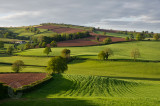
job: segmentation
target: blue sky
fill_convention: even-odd
[[[72,24],[79,25],[93,26],[102,28],[107,29],[130,30],[135,30],[139,31],[146,30],[157,32],[160,32],[160,0],[5,0],[1,0],[0,9],[0,26],[17,26],[34,25],[47,22],[60,23]]]

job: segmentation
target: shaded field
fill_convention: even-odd
[[[22,104],[26,106],[30,104],[43,106],[43,105],[50,106],[48,105],[61,106],[68,106],[72,105],[81,106],[102,106],[106,105],[121,106],[144,106],[148,105],[151,106],[155,106],[160,104],[159,102],[160,98],[159,97],[160,93],[159,88],[159,82],[145,82],[130,80],[123,80],[115,79],[104,77],[89,76],[73,75],[68,75],[65,74],[61,75],[54,75],[54,80],[52,80],[47,84],[39,89],[38,89],[27,94],[23,95],[23,98],[18,100],[13,100],[4,101],[0,102],[1,106],[7,105],[7,106],[12,104],[18,106]]]
[[[47,74],[45,73],[10,73],[8,74],[0,74],[0,82],[2,82],[9,86],[13,88],[17,88],[21,87],[25,85],[28,85],[39,80],[41,80],[45,78]]]
[[[119,43],[108,45],[98,46],[80,47],[64,47],[52,48],[52,52],[48,55],[51,56],[56,56],[60,55],[62,50],[65,48],[70,49],[71,51],[71,55],[74,56],[78,56],[82,58],[98,59],[98,53],[106,48],[111,48],[114,53],[114,55],[109,58],[112,59],[132,59],[130,55],[133,48],[138,48],[141,54],[141,57],[137,59],[142,60],[146,60],[159,61],[160,59],[159,53],[160,55],[159,47],[160,49],[159,41],[138,41],[140,42],[134,41],[136,42],[127,42]],[[45,56],[47,55],[43,53],[44,48],[41,48],[37,49],[32,49],[17,53],[16,53],[17,55],[32,56]]]
[[[44,86],[42,88],[32,92],[29,94],[24,95],[24,97],[29,98],[45,98],[64,97],[104,97],[121,96],[125,96],[134,93],[135,88],[141,86],[141,84],[133,81],[129,81],[114,79],[105,77],[91,76],[73,75],[69,75],[63,74],[65,75],[53,75],[53,80]]]

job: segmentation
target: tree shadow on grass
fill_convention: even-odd
[[[39,99],[22,99],[10,100],[0,103],[1,106],[12,106],[10,105],[14,106],[12,105],[17,106],[22,106],[22,103],[24,106],[28,106],[30,105],[35,106],[39,105],[37,106],[99,106],[96,104],[92,103],[92,101],[88,100],[81,99],[71,98],[41,98]]]
[[[75,64],[82,63],[86,61],[86,59],[76,59],[78,60],[74,60],[68,63],[69,64]]]
[[[65,78],[60,74],[55,74],[54,76],[53,74],[53,79],[52,79],[47,83],[46,83],[42,86],[41,86],[34,90],[30,92],[29,92],[25,95],[24,96],[24,97],[31,98],[46,98],[50,97],[50,98],[56,94],[61,95],[71,89],[71,84],[72,86],[73,82]]]

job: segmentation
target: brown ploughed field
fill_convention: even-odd
[[[123,38],[116,37],[106,36],[99,35],[99,39],[100,37],[99,42],[96,42],[95,37],[96,36],[98,36],[98,34],[90,34],[93,36],[89,37],[80,39],[70,40],[65,41],[57,42],[57,46],[60,47],[67,47],[74,46],[72,47],[77,46],[87,46],[98,45],[103,42],[103,41],[106,37],[110,37],[111,38],[113,43],[116,42],[121,42],[126,40]]]
[[[37,28],[48,29],[54,32],[59,33],[70,33],[68,34],[72,33],[83,32],[84,30],[77,29],[73,28],[62,27],[50,25],[43,25],[45,26],[40,26]]]
[[[25,85],[28,85],[39,80],[41,80],[45,78],[47,74],[45,73],[10,73],[6,74],[0,74],[0,82],[5,83],[7,85],[8,85],[13,88],[17,88],[21,87]]]
[[[101,44],[106,37],[110,37],[112,40],[112,42],[117,42],[126,41],[124,40],[126,39],[117,37],[105,36],[94,33],[91,32],[90,35],[93,35],[90,37],[84,38],[72,40],[63,41],[57,42],[57,46],[59,47],[63,47],[78,46],[88,46],[97,45]],[[85,31],[83,30],[72,28],[62,27],[50,25],[42,25],[44,26],[40,26],[37,28],[48,29],[52,31],[58,33],[75,33]],[[99,38],[99,42],[98,43],[95,39],[96,36],[99,36],[100,40]]]

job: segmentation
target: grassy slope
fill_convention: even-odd
[[[73,62],[70,64],[69,65],[69,71],[65,72],[68,74],[73,74],[90,75],[106,76],[123,77],[129,77],[146,78],[160,78],[160,63],[144,62],[114,62],[108,61],[110,62],[100,61],[79,61],[81,60]]]
[[[38,36],[40,35],[49,36],[51,35],[55,32],[49,31],[46,29],[39,29],[41,33],[40,34],[36,34],[31,32],[27,32],[26,33],[25,28],[21,27],[17,28],[19,27],[15,28],[9,28],[7,29],[13,32],[18,34],[18,36],[33,36],[31,35]]]
[[[129,37],[129,35],[123,34],[114,33],[110,33],[106,32],[107,37],[108,36],[119,37],[126,38],[124,37]],[[95,31],[95,33],[103,35],[105,34],[101,31]]]
[[[64,47],[71,50],[71,55],[77,55],[81,57],[88,58],[98,59],[97,55],[99,52],[107,47],[111,48],[113,50],[114,54],[115,55],[110,58],[113,59],[131,59],[130,54],[131,50],[134,48],[138,48],[140,50],[141,56],[140,60],[160,60],[160,56],[157,55],[160,54],[159,47],[160,49],[159,41],[142,41],[140,42],[127,42],[114,44],[101,46],[97,46],[81,47]],[[30,55],[37,56],[46,56],[43,52],[44,48],[39,48],[41,49],[33,49],[27,50],[23,52],[17,53],[19,55],[25,55],[32,56]],[[53,56],[60,55],[61,51],[65,48],[61,47],[63,48],[52,48],[52,53],[48,54],[51,56]]]
[[[14,105],[19,106],[23,104],[25,106],[32,104],[33,105],[41,105],[39,106],[47,105],[47,106],[51,105],[60,106],[58,105],[64,106],[63,105],[67,106],[76,105],[80,106],[85,105],[95,105],[99,106],[100,105],[131,106],[135,105],[140,106],[146,105],[153,106],[160,105],[160,90],[159,92],[160,85],[160,81],[148,81],[151,79],[141,81],[135,80],[139,78],[133,78],[134,80],[123,80],[113,79],[105,77],[91,76],[92,75],[106,76],[127,77],[133,77],[160,78],[160,63],[146,62],[124,62],[114,61],[106,62],[89,60],[85,61],[81,60],[76,60],[69,64],[69,69],[66,73],[68,74],[54,76],[54,80],[53,80],[41,88],[34,91],[23,96],[23,97],[28,99],[12,100],[4,103],[0,105],[9,105],[7,106]],[[71,51],[72,51],[72,55],[81,55],[81,57],[97,58],[97,53],[101,50],[108,46],[114,50],[114,56],[111,58],[126,59],[130,59],[129,55],[131,48],[139,47],[142,56],[141,59],[144,60],[160,60],[158,54],[160,53],[159,48],[159,42],[130,42],[128,43],[122,43],[103,46],[83,47],[70,47]],[[5,62],[13,62],[13,60],[19,59],[24,60],[26,64],[35,65],[45,65],[49,58],[47,57],[28,57],[15,56],[11,57],[0,57],[0,61]],[[33,55],[46,56],[43,53],[43,49],[33,49],[20,53],[21,54],[29,55]],[[43,72],[46,69],[37,67],[27,67],[25,71],[32,71],[30,70]],[[59,55],[62,48],[53,48],[54,55]],[[10,66],[6,66],[2,65],[1,69],[9,71]],[[85,55],[93,55],[91,56],[83,56]]]
[[[43,106],[41,105],[50,105],[63,106],[63,105],[67,106],[74,105],[78,106],[87,105],[103,105],[126,106],[131,106],[135,105],[139,106],[154,105],[159,105],[160,95],[159,87],[159,82],[153,82],[151,81],[147,83],[146,82],[129,80],[131,81],[122,80],[112,79],[105,77],[82,76],[80,76],[82,75],[58,75],[54,76],[54,80],[51,81],[47,84],[39,89],[25,95],[23,97],[27,98],[29,99],[16,100],[8,102],[1,104],[2,106],[5,105],[19,105],[24,104],[22,105],[26,106],[30,104]]]

